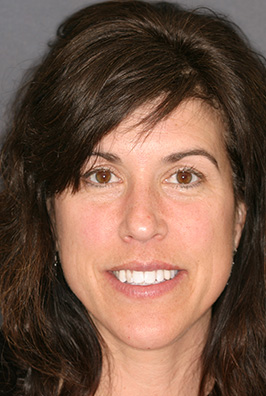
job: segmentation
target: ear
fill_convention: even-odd
[[[243,228],[245,223],[247,210],[246,207],[246,206],[243,202],[239,202],[236,207],[235,214],[234,234],[234,249],[237,249],[239,244]]]

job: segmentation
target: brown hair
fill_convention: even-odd
[[[3,147],[1,158],[2,190],[0,197],[0,292],[3,317],[3,332],[18,373],[17,394],[25,396],[74,395],[95,395],[101,376],[103,342],[84,307],[67,285],[60,267],[56,273],[53,267],[55,246],[52,229],[46,206],[47,200],[71,185],[74,192],[78,189],[81,169],[97,143],[137,107],[150,101],[161,98],[150,119],[154,122],[163,118],[187,98],[199,97],[223,113],[228,126],[227,149],[232,166],[236,201],[244,201],[248,210],[246,221],[229,284],[214,305],[210,331],[202,357],[202,379],[199,395],[203,395],[208,378],[215,379],[212,396],[263,396],[265,392],[265,287],[264,278],[265,187],[266,72],[264,59],[253,52],[239,30],[230,22],[206,9],[189,12],[174,4],[125,1],[102,3],[85,8],[67,19],[60,27],[48,53],[41,62],[31,73],[15,101],[14,116]]]

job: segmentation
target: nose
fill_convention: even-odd
[[[120,236],[125,242],[135,241],[146,242],[154,238],[160,240],[166,236],[168,230],[167,223],[163,217],[160,197],[156,196],[156,193],[152,192],[151,189],[141,188],[136,188],[127,193],[123,208],[123,215],[119,230]]]

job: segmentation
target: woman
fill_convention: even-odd
[[[128,1],[104,3],[88,7],[73,15],[62,24],[48,54],[34,70],[16,101],[15,115],[2,150],[1,169],[4,185],[1,195],[1,307],[3,314],[2,380],[4,392],[16,395],[98,395],[186,395],[261,396],[265,394],[265,287],[264,280],[265,170],[264,148],[266,103],[265,64],[249,47],[234,25],[210,12],[188,12],[175,5]]]

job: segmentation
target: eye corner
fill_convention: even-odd
[[[116,184],[120,183],[121,179],[114,170],[109,167],[99,166],[100,167],[92,168],[90,169],[83,174],[81,178],[86,184],[86,186],[99,188],[110,187]]]
[[[192,188],[198,186],[205,178],[205,177],[202,172],[201,172],[197,170],[193,167],[183,167],[175,170],[171,172],[169,176],[164,178],[164,184],[168,184],[175,188],[184,189]]]

